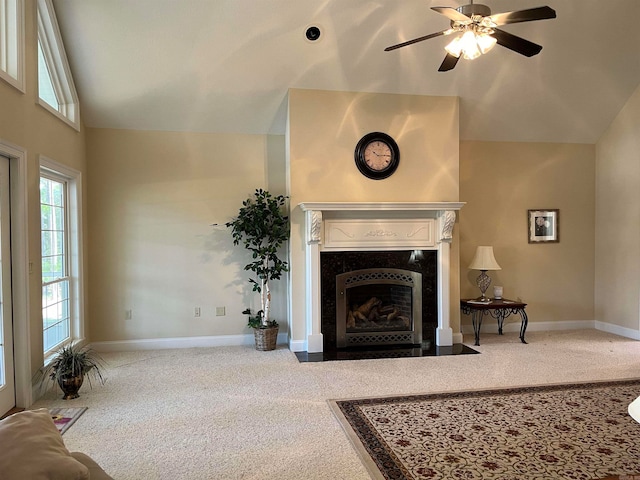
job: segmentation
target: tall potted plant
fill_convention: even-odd
[[[234,245],[243,245],[251,254],[253,260],[245,266],[243,270],[252,271],[256,277],[249,280],[252,285],[254,291],[260,293],[261,303],[261,310],[254,315],[249,309],[242,312],[249,315],[248,325],[254,329],[257,350],[273,350],[276,346],[278,323],[270,317],[271,296],[270,281],[280,279],[283,273],[288,271],[288,263],[279,258],[278,252],[283,243],[289,239],[289,219],[285,211],[286,197],[282,195],[273,196],[267,191],[258,188],[253,196],[244,201],[236,217],[225,225],[231,229]]]

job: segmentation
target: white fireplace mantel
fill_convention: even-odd
[[[307,351],[311,353],[323,351],[323,339],[321,330],[320,277],[320,252],[325,251],[417,249],[438,251],[438,328],[436,334],[436,344],[440,346],[453,346],[453,336],[449,316],[450,245],[457,212],[465,204],[461,202],[305,202],[297,205],[305,214],[305,230],[306,234],[305,249],[305,276]]]
[[[363,202],[303,202],[298,205],[304,211],[314,210],[327,211],[351,211],[356,212],[371,211],[419,212],[430,211],[459,210],[466,204],[463,202]]]

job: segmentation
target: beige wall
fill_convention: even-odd
[[[529,322],[593,321],[594,309],[595,153],[594,145],[572,144],[462,142],[460,150],[460,200],[467,203],[460,213],[461,253],[461,295],[467,298],[480,295],[474,281],[479,272],[467,269],[478,245],[493,245],[496,259],[503,270],[488,272],[493,280],[492,285],[503,285],[505,298],[519,298],[528,304]],[[560,209],[559,222],[559,243],[529,244],[527,209]],[[463,318],[463,323],[469,323],[469,318]]]
[[[640,340],[640,153],[640,85],[597,144],[597,158],[596,181],[597,189],[596,218],[598,227],[596,232],[596,320],[631,330],[625,333]]]
[[[274,193],[284,187],[284,136],[209,134],[88,129],[89,185],[90,244],[92,256],[89,280],[90,284],[92,341],[106,341],[239,334],[248,333],[245,316],[240,314],[246,307],[257,307],[260,299],[252,292],[243,268],[249,259],[241,247],[234,247],[224,223],[234,217],[243,201],[258,188],[271,188]],[[274,318],[284,319],[285,301],[274,301]],[[215,308],[226,306],[226,316],[216,316]],[[201,307],[201,318],[194,318],[194,307]],[[132,310],[132,319],[125,320],[125,310]],[[275,286],[276,291],[285,291],[284,286]]]
[[[29,261],[33,269],[29,279],[29,304],[30,316],[29,320],[31,360],[31,370],[36,371],[43,363],[42,346],[41,261],[39,191],[39,156],[42,155],[73,168],[84,174],[86,170],[84,132],[78,132],[37,104],[37,30],[35,2],[27,1],[25,5],[25,66],[26,88],[24,93],[0,79],[0,139],[27,151],[28,226],[28,249]],[[85,233],[87,218],[85,214]]]
[[[304,318],[305,300],[303,269],[305,259],[304,252],[303,215],[297,205],[302,202],[339,201],[349,202],[458,201],[458,99],[454,97],[436,97],[384,94],[375,94],[291,89],[289,93],[288,131],[290,190],[292,213],[292,236],[290,244],[292,272],[291,317],[296,320],[292,335],[293,341],[304,341],[307,333],[300,326],[299,318]],[[361,136],[373,131],[382,131],[392,136],[399,145],[401,158],[399,167],[391,177],[381,181],[371,180],[359,173],[354,161],[354,149]],[[457,241],[454,240],[452,251],[452,303],[456,304],[452,311],[452,326],[456,332],[458,317]]]

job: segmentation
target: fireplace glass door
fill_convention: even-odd
[[[378,268],[347,272],[336,276],[337,342],[339,347],[383,345],[416,345],[421,343],[422,325],[422,285],[420,273],[399,269]]]

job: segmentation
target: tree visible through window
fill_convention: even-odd
[[[45,353],[53,349],[71,338],[70,287],[68,243],[67,198],[67,184],[65,180],[41,176],[40,181],[41,215],[42,267],[43,340]]]

